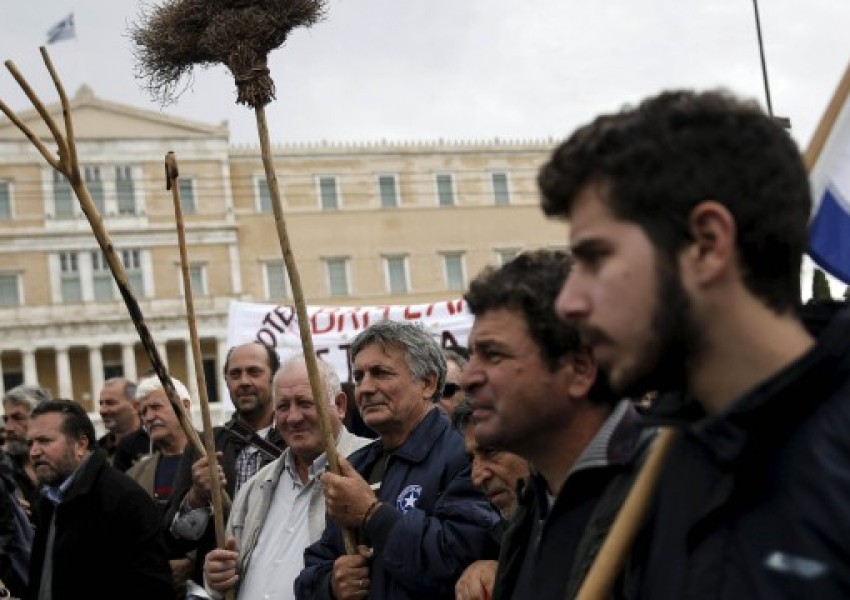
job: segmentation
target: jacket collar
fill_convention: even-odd
[[[89,493],[104,469],[108,468],[106,452],[99,448],[95,448],[91,454],[73,475],[74,479],[62,498],[62,503],[67,503],[79,496]]]
[[[435,405],[411,433],[405,442],[392,452],[393,457],[399,458],[412,463],[420,463],[426,460],[440,435],[451,426],[449,421]],[[386,450],[380,437],[377,442],[370,446],[370,452],[378,456]]]

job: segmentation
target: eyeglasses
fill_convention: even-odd
[[[461,388],[460,384],[454,383],[446,383],[442,391],[442,397],[444,398],[454,396]]]

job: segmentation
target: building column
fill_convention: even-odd
[[[121,344],[122,350],[122,362],[124,377],[129,380],[135,382],[137,379],[137,370],[135,354],[135,347],[134,342],[130,342]]]
[[[102,355],[100,346],[89,346],[89,361],[91,388],[91,392],[94,406],[98,405],[99,395],[104,385],[104,372]]]
[[[216,369],[217,377],[219,377],[219,383],[218,387],[220,396],[219,401],[232,406],[232,401],[229,395],[229,391],[225,380],[223,374],[224,367],[227,355],[229,349],[226,338],[217,338],[217,362]]]
[[[185,354],[185,360],[187,367],[186,384],[190,394],[194,406],[199,406],[199,392],[195,370],[195,363],[192,348],[191,340],[184,340]]]
[[[73,391],[70,365],[67,346],[58,346],[55,348],[56,358],[57,382],[59,398],[66,399],[73,399]]]
[[[164,366],[168,369],[167,346],[165,342],[156,342],[155,344],[159,355],[161,359]]]
[[[34,348],[23,348],[21,351],[22,355],[24,382],[25,385],[38,385],[38,378],[36,365],[35,350]]]
[[[5,395],[5,388],[3,374],[2,356],[2,352],[0,352],[0,396]]]

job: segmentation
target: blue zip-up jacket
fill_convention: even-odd
[[[369,600],[453,599],[455,583],[467,565],[478,559],[496,557],[497,549],[488,532],[499,520],[498,514],[486,498],[470,481],[470,461],[464,450],[463,437],[439,410],[433,409],[399,448],[391,454],[378,495],[382,504],[360,535],[368,538],[374,551],[370,566]],[[341,528],[329,519],[321,540],[305,550],[305,567],[295,583],[296,597],[301,600],[331,599],[330,578],[334,560],[344,553]],[[379,440],[353,454],[348,460],[365,479],[385,450]]]

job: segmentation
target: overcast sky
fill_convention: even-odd
[[[752,0],[329,0],[326,20],[307,30],[296,30],[283,48],[272,53],[270,65],[279,99],[266,110],[273,142],[437,139],[560,138],[598,113],[610,111],[666,88],[722,86],[765,103]],[[127,27],[138,19],[141,3],[128,0],[0,0],[0,58],[13,60],[47,102],[55,98],[37,51],[50,27],[73,11],[78,38],[48,47],[69,93],[86,83],[103,98],[160,111],[134,77],[135,64]],[[761,0],[759,5],[774,112],[791,119],[794,138],[805,147],[850,57],[850,0]],[[233,79],[223,66],[196,71],[192,86],[165,112],[213,123],[229,121],[232,142],[256,144],[255,118],[249,109],[236,105]],[[17,110],[29,106],[8,73],[0,73],[0,98]]]

